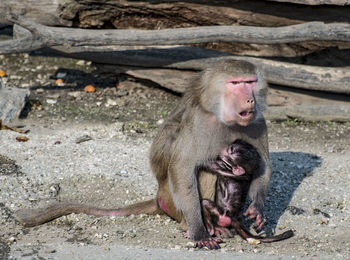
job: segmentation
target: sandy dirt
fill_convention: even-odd
[[[214,251],[194,249],[192,242],[183,237],[178,224],[166,216],[152,216],[144,215],[114,218],[107,217],[99,218],[80,214],[67,216],[35,228],[24,228],[14,220],[14,212],[19,208],[43,206],[56,201],[72,201],[105,207],[117,207],[154,197],[157,187],[148,163],[148,150],[158,127],[180,97],[130,80],[95,73],[91,64],[81,61],[52,57],[43,57],[37,52],[30,55],[4,55],[0,57],[2,67],[8,74],[3,80],[5,84],[31,89],[30,100],[21,119],[10,124],[30,130],[26,135],[10,131],[0,131],[0,259],[207,259],[301,259],[350,259],[350,123],[324,122],[300,122],[292,119],[282,122],[268,122],[271,158],[273,173],[270,190],[266,203],[265,213],[268,221],[264,230],[265,234],[280,233],[288,229],[295,230],[295,237],[278,243],[252,245],[238,237],[225,239],[221,249]],[[83,93],[82,88],[88,84],[94,84],[98,90],[94,93]],[[18,142],[15,138],[21,135],[28,137],[28,142]],[[64,84],[60,86],[55,85],[55,79],[63,77]],[[92,140],[76,143],[86,135]]]

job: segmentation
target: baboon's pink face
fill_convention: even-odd
[[[249,77],[234,77],[228,78],[225,82],[225,91],[223,99],[222,115],[222,119],[226,124],[230,125],[236,123],[242,126],[247,126],[251,121],[255,119],[256,114],[255,97],[256,88],[257,82],[257,76],[251,76]]]

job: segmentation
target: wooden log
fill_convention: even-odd
[[[349,98],[345,98],[338,100],[327,99],[327,97],[335,98],[333,94],[325,94],[323,97],[311,96],[301,93],[295,93],[284,91],[284,98],[291,99],[286,103],[292,103],[292,105],[277,104],[276,100],[272,100],[274,105],[270,105],[270,101],[277,97],[275,91],[270,88],[268,92],[267,108],[264,113],[266,119],[276,121],[282,121],[290,119],[304,121],[327,121],[350,122],[350,103],[345,100],[349,100]],[[104,73],[126,74],[140,80],[144,80],[179,93],[183,93],[188,84],[189,79],[196,73],[192,71],[182,71],[171,69],[148,69],[122,66],[98,64],[98,71]],[[300,105],[294,104],[295,101],[302,103]]]
[[[160,87],[165,88],[174,92],[179,93],[183,93],[188,84],[189,79],[196,73],[193,71],[189,71],[172,69],[168,69],[156,68],[158,69],[150,68],[136,67],[124,66],[120,66],[104,64],[96,64],[97,68],[100,73],[125,74],[132,77],[137,78],[138,80],[150,82]]]
[[[209,64],[218,61],[216,60],[231,54],[190,47],[182,47],[166,49],[142,49],[119,51],[106,54],[107,46],[102,50],[101,47],[83,47],[91,53],[78,53],[74,54],[76,57],[106,63],[147,67],[151,66],[156,67],[174,67],[180,69],[193,69],[200,70],[204,68]],[[298,65],[249,57],[240,57],[234,56],[238,59],[244,59],[260,65],[265,70],[267,80],[272,83],[302,88],[350,94],[349,78],[350,70],[339,68],[323,68],[312,66]],[[86,30],[78,39],[73,35],[72,31],[82,31],[78,29],[63,29],[70,31],[70,37],[66,35],[62,36],[55,30],[63,30],[60,28],[54,28],[36,24],[32,21],[25,18],[13,16],[11,19],[20,23],[30,30],[33,38],[31,40],[28,32],[23,32],[23,48],[27,50],[34,47],[41,46],[51,46],[57,44],[64,44],[72,39],[79,45],[83,43],[99,46],[107,45],[106,43],[92,39],[91,35],[87,34]],[[20,47],[9,41],[0,42],[0,53],[16,52]],[[113,30],[102,30],[100,37],[94,36],[100,38],[105,35],[105,41],[109,44],[113,44]],[[90,52],[99,49],[103,51],[103,54]],[[20,39],[15,39],[15,43],[21,44]],[[344,29],[348,30],[349,25],[345,25]],[[350,39],[345,33],[344,39]],[[81,55],[86,55],[86,57],[81,57]],[[179,30],[187,30],[188,28]]]
[[[60,17],[58,7],[64,1],[58,0],[25,0],[27,1],[19,0],[13,0],[9,1],[3,0],[5,1],[1,1],[1,7],[2,11],[0,13],[0,23],[5,23],[5,18],[4,20],[5,13],[11,12],[16,13],[28,18],[32,19],[38,23],[47,25],[52,26],[71,26],[73,21],[63,19]]]
[[[186,44],[213,42],[230,42],[251,43],[266,44],[299,42],[310,41],[339,41],[350,42],[350,24],[335,23],[333,24],[325,24],[321,22],[313,22],[295,25],[280,27],[269,27],[233,26],[219,26],[201,27],[181,28],[157,30],[97,30],[83,29],[61,28],[51,27],[39,24],[29,19],[13,14],[9,14],[5,17],[10,21],[19,25],[29,30],[32,34],[33,40],[28,42],[28,38],[24,38],[22,50],[18,44],[14,50],[11,41],[0,42],[0,53],[4,53],[21,52],[30,50],[32,42],[36,41],[48,47],[57,45],[74,46],[106,46],[110,45],[129,46],[136,45],[140,46],[157,45]]]
[[[349,0],[273,0],[269,1],[253,0],[240,0],[232,1],[228,0],[214,1],[151,1],[89,0],[13,0],[1,2],[1,10],[6,9],[33,19],[42,24],[54,26],[75,26],[87,28],[104,28],[108,26],[114,26],[119,29],[124,28],[140,28],[149,29],[211,25],[229,25],[233,24],[261,26],[279,26],[288,25],[310,21],[339,22],[350,22],[350,11],[342,6],[349,5]],[[303,9],[297,4],[304,4]]]
[[[216,51],[193,47],[146,48],[146,49],[135,47],[134,49],[120,48],[118,52],[116,48],[109,48],[110,51],[100,47],[89,47],[88,49],[72,48],[68,50],[61,47],[50,50],[55,54],[80,59],[84,59],[100,63],[149,68],[165,68],[200,71],[214,64],[220,59],[233,58],[246,60],[261,66],[268,82],[296,88],[322,91],[338,93],[350,94],[350,69],[339,67],[321,67],[295,64],[258,58],[238,56]]]
[[[264,114],[268,120],[280,120],[295,119],[303,121],[327,121],[350,122],[350,105],[328,104],[310,104],[308,105],[299,105],[276,107],[268,107]]]
[[[119,29],[133,28],[154,29],[162,29],[167,28],[199,26],[218,25],[230,25],[277,26],[289,25],[309,21],[338,22],[349,22],[350,18],[349,9],[346,9],[342,6],[336,6],[337,2],[349,0],[323,0],[320,4],[328,1],[334,1],[335,5],[319,6],[310,6],[304,5],[301,9],[299,5],[291,3],[284,3],[256,0],[239,0],[233,1],[229,0],[211,1],[134,1],[102,0],[98,1],[90,0],[67,0],[61,5],[60,16],[68,20],[73,20],[80,27],[104,28],[108,25],[112,25]],[[315,0],[304,0],[310,2]]]
[[[270,1],[288,3],[292,3],[306,5],[314,5],[312,6],[319,5],[339,5],[341,6],[350,5],[350,1],[348,0],[267,0]]]
[[[332,5],[322,6],[309,6],[305,5],[301,8],[298,4],[283,3],[255,0],[231,0],[213,1],[138,1],[102,0],[98,1],[90,0],[41,0],[33,1],[12,0],[3,2],[3,6],[8,6],[14,13],[18,12],[42,24],[55,26],[69,26],[85,28],[108,28],[129,29],[133,28],[157,30],[167,28],[179,28],[199,26],[222,25],[237,25],[270,27],[291,25],[311,21],[318,21],[328,23],[341,22],[350,23],[350,7]],[[196,47],[204,47],[228,52],[239,55],[297,57],[332,46],[342,47],[343,43],[333,42],[319,42],[284,43],[271,45],[236,43],[207,43]],[[0,14],[0,23],[2,23],[4,15]],[[47,14],[52,15],[55,19],[49,19]],[[60,8],[55,11],[57,4]]]

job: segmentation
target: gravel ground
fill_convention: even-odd
[[[13,218],[14,211],[20,208],[42,206],[54,201],[76,201],[106,207],[117,207],[153,197],[156,191],[156,183],[152,176],[148,162],[148,151],[157,127],[179,97],[155,88],[148,87],[136,82],[94,73],[92,65],[79,61],[50,57],[18,55],[2,55],[0,59],[8,75],[5,80],[7,85],[16,85],[31,89],[30,101],[24,117],[11,125],[21,125],[31,131],[24,135],[30,139],[26,142],[18,142],[15,138],[22,134],[11,131],[0,131],[0,259],[176,259],[181,258],[216,259],[257,259],[350,259],[350,194],[348,190],[350,178],[349,169],[350,159],[350,123],[318,122],[300,122],[293,120],[282,122],[268,122],[273,176],[265,210],[268,221],[264,231],[268,234],[273,232],[280,233],[290,228],[295,231],[295,237],[278,243],[251,245],[237,237],[226,239],[221,249],[215,252],[193,248],[193,243],[183,237],[176,222],[165,216],[152,216],[144,215],[116,218],[105,217],[101,218],[74,214],[35,228],[23,228]],[[97,89],[96,93],[84,93],[81,88],[88,83],[93,83]],[[63,86],[54,85],[58,72],[64,73],[65,82]],[[76,143],[87,135],[92,139],[84,142]],[[22,68],[30,67],[29,72]]]

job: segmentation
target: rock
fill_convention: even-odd
[[[191,248],[197,247],[196,246],[194,242],[190,241],[191,242],[187,242],[186,247]]]
[[[115,100],[108,98],[107,99],[107,105],[110,106],[116,106],[117,104],[116,100]]]
[[[56,76],[58,78],[65,78],[67,75],[67,73],[63,72],[58,72]]]
[[[92,136],[91,138],[89,135],[85,135],[76,139],[76,143],[79,144],[83,142],[89,141],[92,140]]]
[[[30,92],[28,89],[22,89],[14,87],[8,87],[2,84],[1,80],[0,82],[0,97],[1,95],[0,104],[0,119],[5,123],[7,123],[13,120],[19,116],[22,110],[25,105],[27,97],[29,96]]]
[[[68,95],[73,97],[76,98],[80,97],[82,94],[82,92],[80,91],[72,91],[74,92],[69,92]]]
[[[159,126],[163,124],[164,123],[164,119],[161,119],[159,120],[155,123]]]
[[[247,238],[247,242],[252,245],[256,245],[261,243],[262,242],[258,240],[253,238]]]
[[[79,60],[76,64],[80,66],[81,66],[85,65],[85,61],[83,60]]]
[[[57,100],[53,99],[48,99],[45,101],[49,104],[56,104],[57,102]]]

